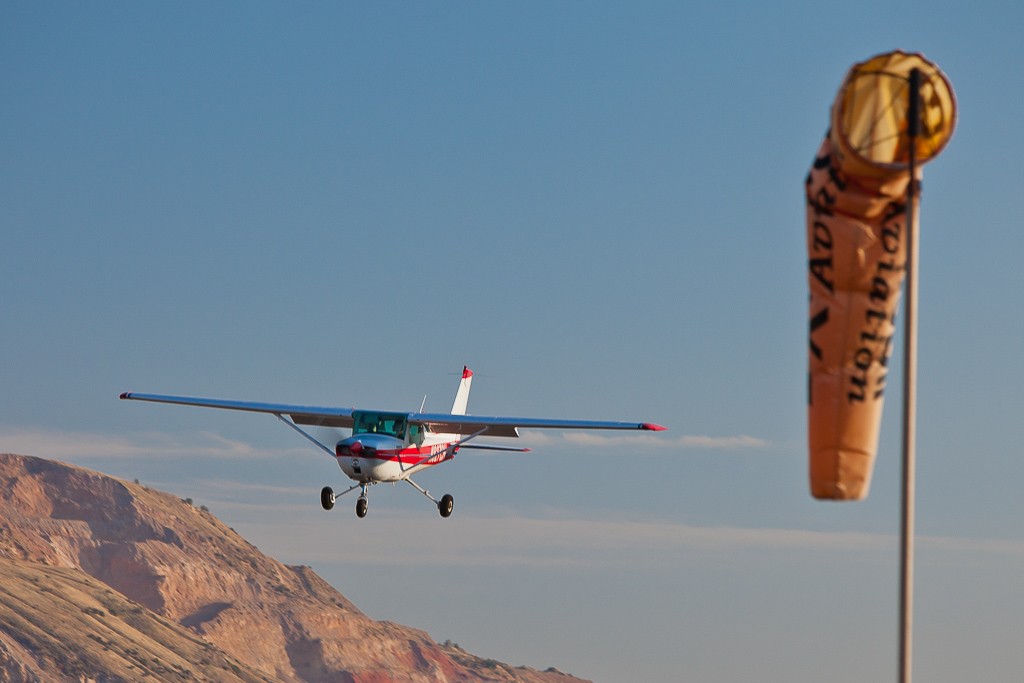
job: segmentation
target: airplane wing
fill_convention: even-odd
[[[354,409],[252,402],[218,399],[124,392],[119,396],[123,400],[135,400],[213,408],[283,415],[287,415],[297,424],[315,426],[351,428],[353,424],[352,414]]]
[[[550,429],[569,430],[584,429],[661,431],[667,428],[660,425],[644,422],[601,421],[539,418],[523,418],[492,416],[458,415],[439,413],[413,413],[408,416],[409,422],[427,425],[435,433],[471,434],[479,432],[479,436],[498,437],[519,437],[518,429]]]
[[[645,422],[631,422],[489,416],[461,415],[445,413],[410,413],[407,418],[409,422],[427,425],[432,432],[466,435],[473,434],[492,437],[519,437],[518,428],[573,430],[580,429],[660,431],[667,429],[661,425]],[[238,401],[232,400],[125,392],[119,396],[124,400],[134,400],[283,415],[288,415],[295,424],[314,426],[352,428],[354,409]]]

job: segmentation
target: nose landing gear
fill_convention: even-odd
[[[366,491],[367,483],[361,483],[353,486],[336,495],[330,486],[325,486],[321,491],[321,504],[324,510],[330,510],[335,506],[336,499],[358,488],[362,490],[356,504],[356,515],[361,518],[366,516],[368,507],[368,503]]]
[[[366,516],[368,510],[367,483],[363,483],[359,485],[360,487],[360,495],[357,500],[355,509],[357,517],[362,518]]]

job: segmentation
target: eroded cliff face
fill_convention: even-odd
[[[289,567],[267,557],[208,512],[197,509],[174,496],[69,465],[25,456],[0,455],[0,558],[12,559],[18,571],[47,567],[81,571],[218,651],[214,674],[197,674],[208,680],[231,680],[216,673],[227,670],[240,681],[262,676],[275,681],[347,681],[351,683],[477,681],[511,681],[561,683],[580,680],[551,670],[543,672],[477,658],[456,648],[439,646],[424,632],[396,624],[371,620],[307,567]],[[4,680],[41,680],[30,676],[19,678],[13,671],[42,670],[24,657],[32,650],[16,630],[0,622],[0,677]],[[122,680],[117,673],[96,677],[83,670],[70,673],[100,680]],[[157,679],[177,680],[175,670],[169,669]],[[244,669],[230,670],[234,662],[244,662]],[[74,603],[65,603],[64,610],[75,611]]]
[[[231,657],[185,628],[144,608],[81,571],[0,558],[0,680],[19,683],[32,681],[62,683],[73,681],[133,682],[143,680],[192,681],[202,680],[229,683],[271,683],[274,679]]]

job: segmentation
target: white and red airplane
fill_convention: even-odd
[[[379,483],[405,481],[435,503],[442,517],[450,517],[455,501],[449,493],[437,499],[409,477],[416,472],[452,459],[461,448],[525,452],[528,448],[515,448],[467,443],[478,437],[519,437],[518,429],[587,429],[663,431],[666,427],[647,422],[632,422],[473,416],[466,414],[473,373],[468,367],[464,368],[451,413],[414,413],[247,402],[230,400],[124,392],[121,399],[197,406],[272,414],[334,458],[346,476],[358,483],[336,495],[329,485],[321,491],[321,504],[326,511],[332,509],[337,498],[359,488],[360,492],[356,505],[356,515],[363,518],[367,513],[367,487]],[[302,429],[298,425],[351,429],[351,436],[338,441],[333,450]]]

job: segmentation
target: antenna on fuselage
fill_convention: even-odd
[[[428,395],[424,395],[423,400],[422,398],[421,405],[419,411],[420,413],[424,413],[425,403]]]

